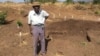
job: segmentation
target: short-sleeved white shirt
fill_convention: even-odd
[[[50,15],[45,11],[44,10],[40,10],[40,14],[36,14],[34,10],[31,10],[28,15],[28,24],[34,25],[39,24],[44,24],[45,22],[45,17]]]

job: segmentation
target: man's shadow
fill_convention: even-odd
[[[45,49],[47,53],[48,44],[50,40],[51,41],[50,37],[49,39],[49,34],[45,39]],[[39,46],[38,44],[37,49],[37,54],[39,54],[41,50],[41,43],[42,42],[38,41]]]

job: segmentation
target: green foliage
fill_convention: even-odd
[[[33,3],[34,0],[24,0],[25,3]]]
[[[100,0],[93,0],[93,4],[100,4]]]
[[[98,10],[94,12],[96,15],[100,15],[100,11]]]
[[[5,1],[5,3],[15,3],[12,1]]]
[[[20,27],[24,26],[23,25],[21,21],[17,21],[17,25]]]
[[[58,1],[57,0],[53,0],[50,2],[54,3]]]
[[[42,3],[48,2],[48,0],[35,0]]]
[[[86,8],[85,7],[81,5],[77,5],[76,7],[75,5],[75,9],[80,10],[86,10]]]
[[[37,2],[45,3],[46,2],[50,2],[54,3],[58,0],[24,0],[25,3],[33,3],[34,1]]]
[[[30,0],[30,3],[33,3],[33,0]]]
[[[80,1],[77,3],[82,4],[86,4],[86,2],[84,1]]]
[[[82,45],[86,46],[87,44],[87,42],[81,42]]]
[[[38,2],[45,3],[47,1],[45,0],[38,0]]]
[[[65,3],[73,3],[73,0],[66,0]]]
[[[7,12],[5,11],[6,12],[2,11],[4,12],[0,12],[0,25],[2,25],[6,23],[6,20],[5,20],[7,16]]]
[[[23,10],[21,10],[20,13],[22,15],[26,12]]]

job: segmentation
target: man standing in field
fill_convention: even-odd
[[[34,37],[34,41],[33,39],[34,43],[34,56],[37,56],[37,48],[38,42],[40,39],[41,48],[41,52],[42,56],[45,56],[45,51],[46,53],[45,48],[45,31],[44,27],[45,21],[48,17],[50,15],[44,10],[40,9],[40,3],[36,2],[35,1],[33,7],[32,5],[33,9],[33,10],[30,11],[28,15],[28,22],[30,30],[30,32]]]

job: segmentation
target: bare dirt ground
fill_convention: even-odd
[[[46,42],[47,56],[100,56],[100,23],[100,16],[94,14],[94,10],[98,9],[97,8],[93,8],[97,6],[87,5],[82,6],[82,8],[86,8],[85,9],[78,10],[74,8],[79,5],[75,5],[71,4],[69,5],[58,5],[44,4],[46,5],[42,5],[42,8],[47,11],[50,15],[49,19],[46,22]],[[8,13],[6,20],[10,23],[4,25],[0,25],[0,56],[33,56],[33,39],[31,35],[29,34],[29,30],[27,22],[27,13],[32,9],[31,7],[31,3],[30,5],[20,4],[10,4],[8,5],[0,4],[0,11],[7,11]],[[21,38],[18,34],[20,33],[18,31],[16,21],[19,20],[23,23],[22,31],[22,35]],[[24,17],[25,15],[26,17]],[[99,9],[99,6],[98,7]]]

